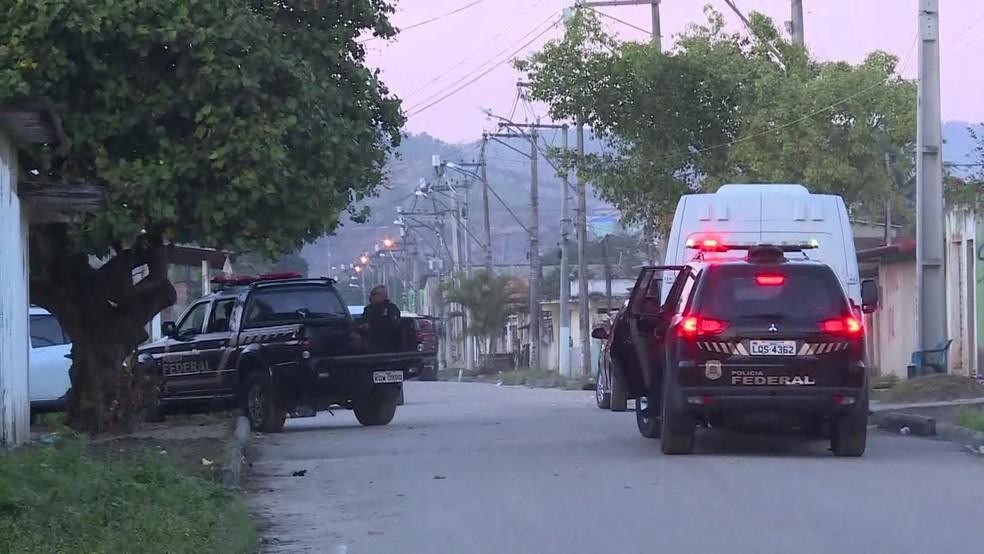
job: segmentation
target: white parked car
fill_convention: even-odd
[[[37,413],[56,411],[64,409],[67,393],[71,385],[69,371],[72,362],[70,358],[72,345],[71,341],[56,318],[42,307],[30,306],[30,336],[31,346],[29,362],[29,394],[32,412]]]

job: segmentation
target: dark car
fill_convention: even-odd
[[[596,404],[598,408],[614,411],[625,411],[627,407],[627,401],[624,387],[617,383],[611,369],[612,364],[617,363],[626,357],[619,352],[627,346],[631,347],[631,342],[626,334],[625,315],[626,302],[617,313],[608,321],[598,328],[593,330],[592,337],[603,340],[595,380]]]
[[[139,363],[161,379],[160,403],[154,408],[158,416],[167,408],[208,401],[218,403],[232,401],[241,405],[254,430],[273,432],[282,431],[286,417],[310,417],[333,406],[352,409],[362,425],[386,425],[393,419],[405,379],[414,376],[425,357],[417,348],[407,321],[403,322],[404,329],[388,352],[368,347],[356,331],[355,323],[331,279],[306,279],[294,274],[269,274],[258,277],[224,277],[213,280],[219,290],[193,303],[177,322],[161,325],[166,338],[139,348]]]
[[[437,357],[439,346],[439,331],[438,319],[432,316],[416,316],[409,318],[413,323],[418,350],[426,355],[423,361],[423,365],[420,369],[419,380],[424,381],[436,381],[438,377],[438,368]]]
[[[624,386],[628,397],[636,399],[637,428],[644,437],[661,439],[661,450],[667,454],[688,454],[694,449],[696,425],[747,431],[766,429],[799,430],[815,437],[829,436],[832,452],[839,456],[862,456],[866,445],[869,379],[863,324],[834,271],[827,265],[808,259],[802,254],[814,246],[723,246],[714,244],[714,252],[747,251],[747,257],[706,259],[703,253],[684,266],[647,267],[642,270],[625,311],[627,331],[634,345],[612,369]],[[871,281],[862,282],[863,313],[870,313],[877,308],[877,290]],[[665,302],[659,303],[659,286],[650,286],[668,271],[676,273]],[[791,259],[784,254],[796,251],[800,255]]]

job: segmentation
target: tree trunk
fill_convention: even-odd
[[[162,243],[144,238],[129,249],[117,244],[113,258],[97,268],[90,265],[88,256],[72,251],[67,228],[62,225],[47,225],[31,230],[31,300],[49,310],[62,324],[73,343],[70,375],[72,386],[69,392],[67,413],[69,424],[78,431],[94,433],[127,431],[137,423],[149,401],[155,400],[156,381],[137,365],[133,352],[148,337],[144,327],[157,313],[176,302],[176,292],[167,277],[166,250]],[[147,266],[146,276],[134,284],[133,269]]]
[[[70,371],[72,386],[69,392],[67,411],[68,419],[73,428],[82,431],[97,433],[129,431],[139,422],[146,406],[156,399],[157,382],[144,368],[135,364],[135,357],[131,356],[142,340],[135,340],[133,329],[143,329],[139,324],[124,325],[117,317],[117,321],[91,321],[86,329],[78,329],[76,325],[66,325],[66,330],[73,340],[72,354],[73,362]],[[80,318],[88,319],[83,313]]]

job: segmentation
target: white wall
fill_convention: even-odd
[[[16,185],[16,148],[4,134],[0,131],[0,445],[14,446],[27,442],[30,431],[30,415],[28,386],[29,344],[29,314],[27,240],[28,226],[26,209],[22,211]]]
[[[870,328],[874,336],[871,342],[872,349],[869,353],[871,363],[877,368],[883,376],[894,374],[904,380],[907,376],[907,370],[917,339],[916,304],[916,265],[914,261],[879,265],[878,283],[880,290],[882,307],[870,316]]]
[[[947,311],[949,324],[948,337],[954,339],[949,352],[949,364],[951,373],[969,376],[977,371],[977,339],[975,330],[976,318],[976,303],[974,299],[976,284],[976,253],[974,243],[976,235],[976,218],[973,213],[963,210],[953,210],[947,213],[945,221],[946,227],[947,247],[945,251],[947,274]]]

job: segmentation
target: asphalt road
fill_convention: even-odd
[[[698,455],[671,458],[660,454],[658,442],[639,436],[632,412],[612,413],[594,408],[592,393],[469,384],[413,382],[406,386],[406,404],[387,428],[361,428],[350,411],[288,422],[286,433],[255,438],[252,449],[253,464],[248,482],[254,510],[264,523],[266,552],[379,553],[673,553],[797,553],[962,554],[981,550],[984,539],[984,458],[963,451],[952,443],[872,433],[864,459],[834,459],[825,444],[772,437],[752,438],[707,432],[698,435]]]

